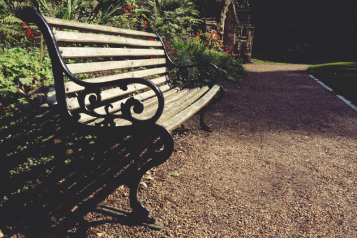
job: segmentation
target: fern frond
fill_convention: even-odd
[[[19,36],[17,37],[25,36],[23,31],[17,27],[11,26],[4,26],[0,27],[0,34],[2,34],[6,36],[10,36],[8,35],[15,36]]]
[[[22,22],[23,21],[18,18],[14,16],[8,16],[2,19],[0,19],[0,23],[5,24],[14,24],[19,23],[21,24]]]

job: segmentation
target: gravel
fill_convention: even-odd
[[[223,85],[226,90],[225,99],[208,111],[206,119],[213,132],[206,132],[199,130],[198,117],[192,118],[174,133],[175,141],[175,151],[168,161],[148,173],[143,180],[144,185],[140,189],[140,198],[153,216],[164,224],[163,230],[152,230],[145,226],[132,226],[120,224],[112,217],[93,212],[80,216],[68,223],[56,225],[42,234],[61,237],[65,236],[78,237],[264,237],[357,237],[357,169],[357,113],[336,97],[335,93],[328,91],[307,75],[306,70],[309,65],[289,64],[248,64],[244,66],[250,73],[241,81],[231,82]],[[128,204],[128,189],[121,185],[109,195],[103,203],[120,208],[126,208]]]

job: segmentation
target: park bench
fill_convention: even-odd
[[[18,15],[24,22],[36,24],[43,35],[51,58],[55,84],[55,95],[49,96],[49,104],[53,104],[60,114],[62,135],[72,134],[81,131],[90,134],[100,134],[112,140],[121,135],[128,135],[140,139],[144,135],[154,133],[163,140],[161,149],[155,150],[151,160],[146,163],[139,163],[133,177],[128,183],[130,190],[130,204],[133,216],[142,220],[149,219],[149,212],[137,198],[137,191],[141,178],[149,169],[162,163],[168,159],[173,151],[173,140],[171,132],[192,116],[199,113],[201,128],[209,131],[209,127],[204,121],[204,115],[208,107],[222,99],[224,91],[216,82],[219,78],[219,70],[214,64],[199,64],[187,66],[178,65],[170,59],[164,43],[160,36],[153,33],[124,29],[65,20],[42,16],[39,12],[30,8],[25,8]],[[84,75],[91,76],[86,79],[79,79]]]

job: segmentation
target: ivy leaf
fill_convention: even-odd
[[[32,78],[30,77],[26,77],[24,78],[20,78],[19,80],[22,84],[27,86],[32,83]]]

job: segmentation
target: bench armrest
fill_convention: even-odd
[[[114,119],[121,118],[129,121],[135,124],[153,124],[159,119],[162,114],[164,107],[164,99],[163,94],[159,87],[150,81],[142,78],[134,78],[118,79],[113,81],[97,83],[92,83],[86,82],[79,80],[71,74],[66,75],[72,80],[86,88],[79,93],[77,93],[78,102],[80,106],[80,111],[78,112],[84,113],[97,118],[104,118],[103,124],[107,125],[114,126]],[[148,87],[153,90],[157,98],[158,102],[158,107],[154,115],[150,118],[142,120],[133,117],[131,111],[131,107],[136,114],[140,114],[144,111],[144,107],[143,103],[139,100],[132,97],[121,103],[121,115],[109,113],[109,108],[114,107],[109,103],[105,103],[105,110],[106,114],[101,114],[97,113],[94,109],[97,105],[101,103],[101,88],[110,87],[116,86],[125,91],[128,90],[128,84],[142,84]],[[87,96],[89,96],[89,101],[90,105],[85,103]]]

